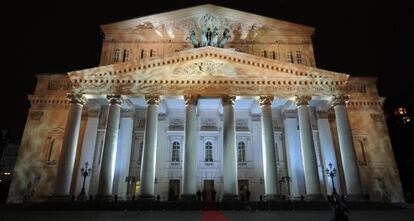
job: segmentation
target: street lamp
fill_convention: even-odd
[[[131,183],[135,182],[136,180],[137,179],[133,176],[128,176],[125,178],[125,182],[127,182],[127,195],[128,197],[130,193],[130,189],[129,191]]]
[[[81,173],[81,175],[83,178],[83,184],[82,189],[80,195],[81,196],[86,196],[85,187],[86,178],[91,175],[91,172],[92,168],[89,168],[89,164],[87,161],[85,164],[85,167],[83,167],[80,169]]]
[[[332,194],[336,194],[336,191],[334,181],[334,177],[335,177],[337,172],[336,168],[334,168],[332,163],[331,162],[328,164],[328,168],[325,169],[327,176],[331,178],[332,187],[333,191],[332,189]]]

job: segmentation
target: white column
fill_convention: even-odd
[[[129,175],[129,170],[131,158],[131,153],[133,130],[133,111],[129,110],[127,111],[122,111],[121,115],[122,115],[120,122],[120,126],[118,140],[116,159],[114,182],[113,194],[118,196],[118,199],[123,200],[128,199],[127,192],[128,191],[126,179]]]
[[[333,103],[335,113],[338,136],[343,168],[346,188],[346,190],[350,200],[354,200],[363,199],[362,195],[360,178],[353,141],[351,129],[349,122],[346,106],[345,104],[349,101],[349,96],[340,95],[338,96],[334,96]]]
[[[197,129],[197,121],[196,117],[197,111],[197,96],[194,95],[184,96],[186,107],[186,113],[185,136],[184,158],[183,165],[183,176],[182,193],[181,198],[184,200],[196,200],[196,184],[197,154],[197,140],[198,136]]]
[[[235,130],[234,109],[233,104],[234,106],[235,96],[222,96],[223,114],[223,184],[224,186],[223,201],[227,201],[236,200],[238,197],[238,191],[237,168],[237,156],[236,143]]]
[[[275,155],[275,144],[274,137],[273,122],[271,106],[273,100],[273,96],[260,96],[259,101],[261,108],[261,116],[262,138],[262,148],[263,162],[264,178],[265,196],[266,200],[275,200],[280,198],[280,194],[278,188],[277,165]]]
[[[88,163],[90,169],[93,162],[93,154],[95,149],[96,143],[97,131],[99,119],[99,109],[93,109],[88,111],[88,119],[86,125],[85,132],[84,136],[79,164],[79,169],[85,167],[85,163]],[[79,194],[82,189],[84,177],[81,175],[80,170],[75,172],[77,177],[76,182],[75,194]],[[90,176],[85,179],[85,193],[88,193],[90,181],[91,177]]]
[[[105,134],[105,140],[104,144],[102,157],[100,174],[99,179],[97,197],[98,200],[112,200],[112,192],[114,176],[116,153],[117,146],[119,127],[120,117],[122,98],[120,95],[108,95],[107,98],[109,102],[109,108],[107,128]]]
[[[328,118],[328,113],[324,112],[318,112],[318,117],[317,121],[319,134],[320,146],[321,150],[322,158],[323,171],[325,175],[326,191],[327,194],[331,194],[333,190],[332,182],[330,177],[325,174],[325,169],[327,169],[329,163],[332,163],[333,167],[338,170],[338,167],[336,157],[335,149],[331,132],[330,125]],[[341,193],[340,188],[339,175],[337,174],[334,178],[334,182],[335,188],[338,193]]]
[[[85,104],[85,98],[80,94],[74,94],[70,93],[72,94],[68,94],[68,98],[71,103],[67,119],[64,138],[60,155],[55,184],[54,191],[54,200],[66,200],[70,199],[70,191],[72,179],[77,147],[83,105]]]
[[[306,192],[306,198],[309,200],[317,199],[321,199],[321,194],[319,181],[317,164],[315,151],[313,139],[313,135],[309,117],[309,110],[308,105],[311,98],[310,96],[297,96],[295,101],[297,106],[298,112],[298,116],[300,137],[302,152],[302,158],[304,171]]]
[[[157,140],[158,107],[160,99],[159,96],[155,95],[146,95],[145,98],[148,104],[147,108],[145,128],[143,156],[141,164],[141,168],[140,177],[141,187],[139,197],[144,200],[154,200],[154,186],[155,176],[156,162]]]

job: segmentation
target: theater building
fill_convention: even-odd
[[[340,194],[348,194],[350,200],[367,199],[377,201],[402,202],[402,189],[382,108],[384,98],[379,96],[374,77],[354,77],[349,74],[320,69],[316,67],[311,36],[315,28],[208,4],[104,25],[100,26],[105,36],[98,67],[61,74],[38,74],[36,90],[27,98],[31,103],[7,202],[44,201],[50,198],[63,199],[73,195],[77,197],[84,186],[86,195],[105,200],[111,199],[116,195],[120,201],[132,198],[152,199],[159,195],[161,200],[194,200],[199,189],[207,201],[241,199],[258,200],[262,195],[266,200],[279,198],[318,200],[331,193],[333,185]],[[337,169],[332,181],[327,174],[326,169]],[[82,168],[90,173],[85,178],[81,173]]]

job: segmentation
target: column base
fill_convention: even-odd
[[[182,194],[180,197],[180,201],[189,202],[198,202],[197,197],[195,194]]]
[[[141,194],[143,195],[139,195],[138,198],[139,201],[155,201],[155,195],[147,194]]]
[[[265,194],[264,197],[265,201],[277,201],[281,200],[281,195],[279,194]]]
[[[54,194],[50,199],[51,201],[56,202],[68,202],[72,201],[72,198],[74,198],[70,195],[60,195]]]
[[[308,201],[321,201],[325,200],[324,196],[321,194],[309,194],[305,195],[305,200]]]
[[[84,202],[88,200],[88,197],[86,193],[82,193],[78,195],[77,200],[78,201]]]
[[[110,202],[114,201],[114,199],[112,195],[103,195],[97,194],[94,199],[96,200],[94,201],[105,202]]]
[[[347,201],[364,201],[369,200],[362,194],[349,194],[345,196],[346,200]]]
[[[240,201],[239,197],[238,195],[228,194],[224,194],[222,200],[222,202],[229,202]]]

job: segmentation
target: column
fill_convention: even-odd
[[[235,96],[226,95],[228,96],[222,96],[223,114],[223,184],[224,188],[223,197],[223,201],[232,201],[238,199],[238,191],[237,168],[237,155],[236,144],[235,129],[234,110],[234,106]]]
[[[120,126],[118,140],[115,171],[114,182],[113,194],[117,194],[119,200],[127,200],[128,198],[127,194],[130,190],[127,185],[128,185],[126,181],[126,177],[129,176],[129,171],[131,159],[131,153],[133,130],[133,120],[134,110],[122,110],[121,113]]]
[[[305,181],[306,195],[306,199],[309,200],[321,199],[321,194],[319,181],[317,164],[313,138],[312,130],[309,117],[309,110],[308,106],[311,99],[311,96],[296,96],[296,103],[298,111],[298,116],[300,137],[300,141],[302,150],[302,157],[304,173]]]
[[[197,120],[196,116],[197,112],[197,95],[187,95],[189,96],[184,96],[186,108],[186,113],[185,136],[184,156],[183,167],[183,182],[181,199],[185,200],[196,201],[196,180],[197,158],[197,140],[198,136],[197,129]]]
[[[159,95],[146,95],[145,98],[148,105],[147,107],[144,140],[143,156],[141,164],[141,168],[140,177],[141,186],[139,198],[143,200],[154,200],[154,187],[156,163],[157,136],[158,111],[158,107],[160,99]]]
[[[265,198],[267,200],[273,200],[280,199],[280,194],[278,188],[277,165],[275,155],[275,146],[272,114],[271,105],[273,100],[273,96],[259,96],[259,102],[261,109],[261,118],[262,140],[262,148],[263,162],[264,176]]]
[[[91,168],[93,164],[93,155],[96,145],[97,130],[98,126],[99,119],[99,115],[100,109],[88,109],[88,119],[86,124],[85,133],[83,137],[82,147],[81,154],[79,162],[79,169],[76,173],[76,185],[75,194],[80,194],[83,186],[83,182],[84,178],[80,172],[80,168],[85,167],[85,163],[89,163],[89,168]],[[85,179],[85,193],[88,193],[90,181],[91,177],[90,176]]]
[[[344,174],[346,189],[348,195],[350,200],[354,200],[363,199],[362,195],[360,178],[353,141],[351,129],[349,122],[346,106],[346,104],[349,100],[349,96],[339,95],[333,97],[333,104],[335,112],[336,122],[338,134],[339,144]]]
[[[326,189],[326,194],[331,194],[333,190],[332,182],[330,177],[325,174],[325,169],[327,169],[329,163],[332,163],[333,167],[338,171],[338,167],[336,157],[335,149],[331,132],[330,125],[328,118],[328,113],[324,111],[318,111],[318,116],[317,123],[318,127],[320,144],[322,159],[323,171],[325,175],[324,177]],[[341,193],[339,174],[334,177],[334,182],[335,188],[338,193]]]
[[[105,134],[105,138],[102,157],[100,174],[99,179],[97,195],[97,200],[112,200],[112,193],[114,176],[115,166],[116,153],[119,129],[122,98],[120,95],[106,95],[109,102],[109,109],[107,127]]]
[[[54,200],[70,200],[70,193],[71,183],[72,179],[77,147],[83,105],[84,105],[86,101],[84,97],[80,94],[75,94],[71,93],[67,95],[70,102],[70,107],[67,119],[64,138],[60,155],[55,184],[54,191]]]

